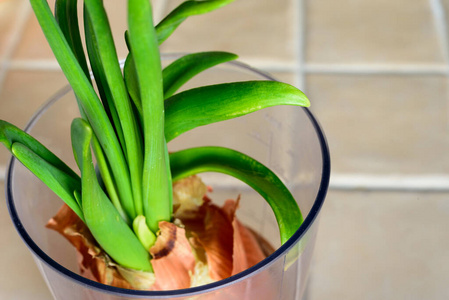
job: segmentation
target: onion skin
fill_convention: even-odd
[[[174,216],[176,220],[172,223],[163,221],[159,223],[160,229],[155,245],[148,249],[152,257],[151,262],[154,272],[141,272],[121,267],[115,263],[98,245],[89,230],[74,212],[66,205],[47,223],[47,227],[61,233],[76,249],[80,274],[89,279],[105,284],[121,288],[145,290],[168,290],[183,289],[198,285],[199,282],[206,283],[221,280],[236,274],[256,264],[271,254],[275,250],[265,240],[252,230],[244,225],[237,219],[236,214],[240,199],[234,200],[227,200],[222,207],[215,205],[205,192],[213,190],[207,188],[197,176],[192,176],[174,183]]]

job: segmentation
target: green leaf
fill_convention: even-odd
[[[156,236],[148,227],[146,223],[145,216],[141,215],[139,215],[134,219],[133,224],[133,229],[136,235],[145,249],[149,251],[151,247],[155,244],[156,240]]]
[[[127,89],[130,96],[138,112],[141,119],[143,115],[142,108],[142,103],[140,97],[140,89],[138,83],[137,72],[136,70],[132,53],[129,53],[125,61],[124,68],[124,77]]]
[[[101,65],[101,60],[99,56],[98,47],[95,37],[95,33],[89,15],[84,5],[84,16],[86,43],[93,74],[96,80],[96,85],[106,111],[112,123],[116,132],[124,153],[126,155],[126,151],[122,147],[126,147],[123,134],[123,130],[112,98],[111,92],[108,86],[104,71]],[[111,169],[103,150],[97,138],[94,135],[92,143],[94,152],[101,175],[109,197],[116,208],[124,220],[129,224],[131,224],[130,218],[129,218],[120,201],[120,199],[116,184],[111,172]]]
[[[177,94],[165,100],[165,109],[166,113],[165,132],[167,142],[187,131],[197,127],[245,115],[264,108],[279,105],[309,106],[309,102],[306,96],[299,90],[294,87],[287,84],[273,81],[250,81],[248,82],[242,82],[228,83],[201,87],[185,91]]]
[[[77,0],[56,0],[55,7],[55,18],[59,25],[67,41],[81,66],[86,76],[89,76],[89,72],[80,35],[78,19]]]
[[[128,95],[122,75],[115,48],[114,42],[108,21],[105,9],[101,0],[86,0],[85,3],[88,14],[88,19],[93,22],[87,22],[91,25],[92,33],[92,38],[96,41],[98,48],[98,62],[104,76],[120,121],[120,125],[123,130],[125,144],[123,147],[127,154],[128,165],[132,188],[132,199],[121,199],[124,206],[131,207],[128,202],[134,200],[133,207],[137,215],[143,214],[142,199],[142,168],[143,162],[142,145],[138,134],[137,123],[133,113],[133,108],[129,99]]]
[[[166,158],[166,144],[164,136],[164,105],[162,85],[161,65],[158,45],[152,19],[152,8],[148,0],[128,0],[129,42],[135,64],[143,115],[144,154],[143,177],[143,208],[148,226],[155,233],[158,229],[159,221],[171,221],[170,208],[171,199]]]
[[[111,168],[97,139],[94,135],[92,138],[92,146],[95,156],[97,164],[101,175],[101,179],[105,186],[109,197],[115,207],[125,222],[130,225],[131,223],[130,219],[123,207],[118,194],[115,181],[111,174]]]
[[[123,220],[111,202],[101,188],[97,180],[92,160],[90,145],[93,133],[91,128],[87,122],[82,119],[75,119],[72,123],[72,141],[75,154],[80,165],[82,172],[81,178],[82,182],[82,208],[84,215],[86,224],[94,237],[101,247],[119,264],[124,267],[144,271],[152,271],[149,253],[142,245],[131,229]]]
[[[47,162],[75,179],[80,178],[77,174],[61,160],[43,145],[34,138],[28,134],[17,127],[5,121],[0,120],[0,140],[11,152],[12,145],[17,142],[24,145],[37,155]]]
[[[56,0],[55,5],[55,18],[63,34],[75,57],[87,78],[90,79],[90,75],[89,70],[84,52],[83,46],[81,40],[79,28],[78,23],[78,17],[77,0]],[[87,117],[81,104],[79,99],[77,97],[77,101],[80,113],[83,118],[87,120]]]
[[[5,121],[0,120],[0,141],[29,169],[51,189],[83,220],[83,215],[73,193],[80,190],[80,178],[76,173],[61,160],[43,145],[31,136],[15,126]]]
[[[234,1],[235,0],[190,0],[184,2],[167,15],[156,27],[156,30],[159,44],[163,43],[175,30],[180,24],[190,16],[202,14],[207,13],[224,6]]]
[[[76,189],[73,193],[73,195],[75,199],[78,204],[78,205],[81,210],[82,204],[82,200],[81,191],[77,190]],[[83,221],[84,223],[84,220]]]
[[[174,94],[181,86],[196,75],[205,70],[222,63],[237,59],[239,57],[234,54],[226,52],[202,52],[200,53],[189,54],[180,58],[173,62],[163,70],[163,76],[164,98],[167,98]]]
[[[303,219],[297,203],[289,191],[278,177],[269,169],[259,162],[244,154],[231,149],[219,147],[199,147],[179,151],[170,154],[170,160],[173,178],[174,181],[199,173],[206,172],[217,172],[230,175],[246,183],[258,192],[268,203],[271,207],[275,215],[280,230],[281,242],[284,243],[293,235],[302,223]]]
[[[89,59],[99,94],[106,112],[113,125],[116,132],[124,153],[126,156],[126,146],[123,131],[117,111],[113,99],[112,93],[108,85],[107,79],[103,67],[95,32],[93,28],[92,22],[88,12],[84,5],[84,21],[86,46],[87,48]]]
[[[215,52],[204,52],[189,54],[178,59],[162,70],[164,96],[164,100],[172,95],[183,85],[192,78],[205,70],[222,63],[237,59],[237,55],[231,53],[214,51]],[[129,53],[125,61],[124,68],[124,76],[128,92],[136,107],[140,116],[142,116],[142,106],[139,91],[139,86],[133,57],[131,53]]]
[[[83,110],[99,141],[109,161],[114,161],[111,167],[114,178],[121,178],[116,181],[121,200],[124,199],[132,204],[125,207],[129,216],[136,216],[134,209],[132,200],[127,200],[132,198],[132,191],[127,164],[116,136],[113,128],[104,109],[89,80],[84,73],[53,16],[46,0],[30,0],[34,12],[59,64],[82,106]]]
[[[37,177],[45,184],[59,197],[84,221],[84,216],[77,200],[74,195],[74,193],[81,190],[81,181],[79,177],[75,178],[49,163],[23,144],[19,142],[12,143],[11,151],[16,158]]]

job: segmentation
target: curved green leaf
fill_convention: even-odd
[[[122,180],[117,180],[117,184],[121,199],[132,199],[132,190],[127,167],[126,161],[115,133],[102,104],[88,78],[84,73],[53,16],[46,0],[30,0],[31,5],[47,39],[59,64],[82,106],[87,118],[95,133],[109,161],[114,161],[111,167],[114,178],[119,178]],[[128,214],[132,216],[136,214],[131,208]]]
[[[87,78],[90,79],[90,75],[82,43],[79,29],[78,18],[77,0],[56,0],[55,5],[55,18],[68,44],[72,50],[75,57]],[[87,120],[87,116],[81,104],[81,102],[75,94],[77,98],[77,102],[81,116]]]
[[[74,193],[81,190],[81,182],[80,178],[74,178],[46,161],[27,147],[19,142],[12,143],[11,151],[16,158],[38,178],[45,184],[59,197],[84,221],[84,216],[77,200],[74,195]]]
[[[219,147],[199,147],[179,151],[170,154],[170,162],[174,181],[199,173],[206,172],[217,172],[230,175],[246,183],[258,192],[268,203],[271,207],[275,215],[280,230],[281,242],[284,243],[293,235],[302,223],[303,219],[297,203],[289,191],[278,177],[269,169],[259,162],[244,154],[231,149]]]
[[[72,123],[72,141],[75,155],[82,171],[81,179],[82,183],[82,208],[84,215],[86,224],[94,237],[101,247],[119,264],[125,267],[143,271],[152,271],[149,253],[142,245],[131,229],[123,220],[111,202],[101,188],[97,180],[92,160],[90,145],[93,133],[91,128],[87,122],[82,119],[75,119]]]
[[[309,106],[310,104],[306,96],[299,90],[294,87],[287,84],[273,81],[251,81],[247,82],[242,82],[228,83],[201,87],[185,91],[177,94],[165,100],[165,133],[167,142],[187,131],[197,127],[245,115],[264,108],[279,105]]]
[[[87,22],[90,26],[91,30],[91,37],[98,47],[97,51],[98,65],[106,81],[106,86],[109,91],[112,98],[113,106],[116,108],[123,134],[125,144],[123,145],[127,160],[132,189],[132,197],[128,199],[121,198],[124,207],[128,210],[134,209],[136,214],[131,215],[132,218],[143,213],[142,202],[142,168],[143,162],[142,145],[138,134],[136,121],[123,78],[118,60],[114,42],[102,0],[86,0],[85,4],[87,12]],[[129,203],[133,200],[133,204]],[[124,174],[119,176],[126,176]]]
[[[73,52],[81,66],[86,76],[89,76],[89,72],[82,44],[80,35],[78,19],[77,0],[56,0],[55,5],[55,18],[59,25],[65,37]]]
[[[125,83],[129,94],[131,99],[132,99],[137,111],[138,111],[140,118],[143,116],[141,99],[140,98],[140,94],[138,82],[137,73],[134,62],[134,59],[132,53],[129,53],[125,61],[124,68],[123,68]]]
[[[226,52],[213,51],[209,52],[204,52],[189,54],[182,57],[176,60],[162,70],[163,83],[164,99],[165,99],[171,96],[185,83],[198,74],[206,70],[219,64],[237,59],[238,55]],[[124,76],[128,92],[138,111],[140,116],[142,116],[142,106],[139,93],[139,89],[133,56],[130,52],[125,60],[124,69]]]
[[[224,6],[234,1],[235,0],[190,0],[184,2],[167,15],[156,27],[156,30],[159,44],[163,43],[174,31],[184,20],[190,16],[202,14],[209,12]]]
[[[92,148],[94,152],[96,160],[97,165],[99,169],[102,181],[106,189],[108,196],[125,222],[128,224],[131,224],[131,220],[124,209],[119,197],[119,195],[117,191],[116,184],[114,180],[111,175],[111,169],[109,163],[105,157],[97,138],[94,135],[92,138]]]
[[[5,121],[0,120],[0,140],[11,152],[21,162],[42,181],[51,189],[84,221],[84,218],[78,203],[74,196],[74,191],[80,191],[81,187],[80,177],[69,167],[61,160],[43,145],[31,136],[17,127]]]
[[[125,141],[123,131],[117,111],[113,99],[112,93],[107,81],[100,54],[99,47],[96,36],[89,13],[84,6],[84,18],[85,38],[88,55],[92,71],[99,94],[106,112],[113,125],[125,155],[127,154]]]
[[[12,147],[15,142],[22,144],[28,148],[37,155],[50,164],[59,169],[73,178],[79,179],[79,176],[68,166],[60,159],[49,150],[43,145],[30,135],[17,127],[5,121],[0,120],[0,141],[5,145],[7,149],[11,151]]]
[[[142,180],[143,196],[143,208],[148,226],[153,232],[157,232],[159,221],[171,221],[170,208],[172,195],[170,191],[170,187],[166,157],[166,144],[164,134],[164,103],[162,85],[161,64],[156,35],[153,24],[151,3],[147,0],[128,0],[129,42],[135,64],[143,115],[144,159]]]
[[[173,62],[163,70],[163,78],[164,98],[167,98],[174,94],[181,86],[196,75],[205,70],[222,63],[237,59],[238,56],[231,53],[214,51],[216,52],[205,52],[189,54],[178,59]]]

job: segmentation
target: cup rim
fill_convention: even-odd
[[[12,189],[12,180],[16,159],[12,157],[7,171],[6,182],[6,196],[9,213],[15,227],[22,239],[33,254],[37,256],[40,260],[60,274],[74,280],[79,284],[95,290],[121,296],[134,296],[138,298],[142,297],[157,296],[161,298],[166,298],[176,296],[193,296],[198,294],[215,290],[243,280],[252,274],[257,273],[270,266],[275,260],[289,251],[307,232],[317,218],[325,200],[329,184],[331,167],[329,150],[326,138],[322,129],[318,121],[308,108],[302,107],[306,115],[309,119],[315,131],[321,148],[322,166],[322,171],[320,185],[312,207],[299,229],[293,234],[291,238],[277,249],[274,253],[255,265],[237,274],[222,280],[197,287],[193,287],[185,289],[162,291],[146,291],[125,289],[102,284],[86,278],[63,267],[44,252],[33,240],[27,232],[19,218],[15,207]],[[39,108],[25,127],[25,131],[28,132],[38,120],[41,115],[59,99],[71,91],[71,86],[65,86]],[[239,61],[232,61],[224,64],[235,66],[257,74],[269,80],[277,80],[268,74]],[[176,58],[183,54],[174,53],[163,56],[165,59]]]

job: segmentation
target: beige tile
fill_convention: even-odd
[[[317,63],[443,63],[442,51],[439,44],[429,3],[427,0],[405,1],[407,0],[395,1],[383,0],[373,1],[345,0],[341,1],[323,0],[306,1],[307,12],[306,16],[307,22],[307,61]]]
[[[259,1],[239,1],[208,15],[193,17],[186,21],[178,30],[175,35],[168,40],[161,49],[162,52],[189,52],[213,50],[221,50],[234,52],[240,55],[244,60],[270,62],[295,63],[295,49],[294,10],[293,0],[282,0],[282,5],[269,0]],[[52,52],[33,13],[27,23],[21,40],[13,56],[14,60],[54,59]],[[127,50],[123,35],[127,27],[126,1],[112,0],[105,2],[119,58],[126,58]],[[154,10],[157,15],[163,9],[162,2],[155,2]],[[172,8],[181,2],[179,1],[168,1],[167,7]],[[54,7],[54,0],[49,0],[50,7]],[[84,26],[80,21],[81,32]],[[161,19],[158,15],[155,20]],[[79,11],[81,15],[81,4]],[[250,13],[251,18],[247,18]]]
[[[108,15],[109,21],[113,35],[114,40],[116,45],[116,49],[119,59],[125,59],[128,52],[124,38],[124,34],[128,27],[127,24],[127,1],[117,0],[104,1]]]
[[[17,46],[13,55],[11,59],[53,59],[54,57],[50,48],[44,36],[37,20],[33,13],[31,13],[22,35],[21,40]],[[54,7],[54,0],[50,0],[49,3],[50,7]]]
[[[0,244],[0,264],[3,270],[0,274],[0,298],[14,300],[29,299],[44,300],[53,299],[41,275],[38,270],[30,253],[15,229],[9,216],[6,205],[4,189],[4,182],[0,181],[0,236],[2,240]]]
[[[48,59],[53,59],[54,57],[36,18],[33,13],[30,17],[25,29],[23,36],[14,54],[13,59],[19,60]],[[105,6],[108,14],[109,20],[119,59],[125,59],[127,52],[127,50],[124,38],[124,33],[127,27],[126,5],[126,1],[115,0],[105,1]],[[81,18],[82,14],[82,4],[80,0],[79,5],[79,12],[80,19],[79,24],[82,38],[84,41],[84,29],[83,22]],[[47,1],[52,9],[54,6],[54,0]]]
[[[162,52],[191,52],[215,50],[229,51],[240,55],[243,60],[254,60],[273,61],[287,63],[294,63],[296,54],[294,40],[295,36],[294,19],[294,1],[288,0],[248,0],[244,1],[236,1],[225,7],[205,15],[192,17],[185,21],[169,39],[162,46]],[[182,2],[170,0],[167,7],[171,9]]]
[[[7,0],[5,1],[0,1],[0,60],[5,54],[6,49],[11,45],[13,39],[15,22],[23,10],[20,9],[24,7],[24,0]]]
[[[10,71],[7,75],[2,89],[0,92],[0,118],[12,123],[18,127],[23,128],[36,110],[46,101],[60,89],[66,85],[67,81],[61,72],[49,71]],[[0,151],[0,166],[4,166],[8,161],[10,156],[8,151],[1,144]]]
[[[447,230],[449,223],[449,205],[447,193],[393,193],[371,192],[346,192],[330,191],[322,211],[309,289],[309,300],[338,299],[447,299],[449,295],[447,280],[449,272],[449,242]]]
[[[425,173],[445,173],[449,171],[449,136],[447,120],[447,79],[442,76],[355,76],[310,75],[307,79],[308,95],[311,100],[313,110],[323,126],[328,139],[333,163],[333,171],[337,173],[371,173],[375,174],[402,173],[406,174]]]

